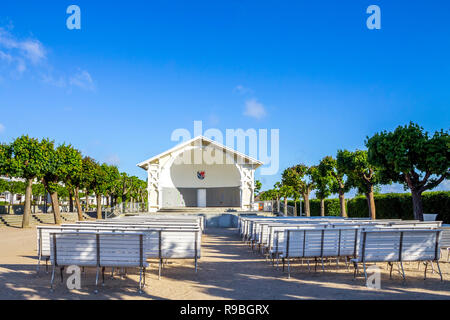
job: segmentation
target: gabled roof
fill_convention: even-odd
[[[137,164],[137,166],[146,169],[146,166],[151,163],[167,155],[185,147],[193,144],[198,141],[206,142],[215,146],[219,149],[221,149],[233,154],[246,160],[251,164],[255,165],[255,169],[256,168],[264,164],[260,161],[237,151],[221,144],[204,136],[198,136],[194,138],[179,144],[172,148],[164,152],[144,161]]]

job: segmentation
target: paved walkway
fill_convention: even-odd
[[[446,281],[441,282],[436,274],[429,274],[429,279],[423,281],[423,271],[417,271],[417,264],[406,265],[407,282],[403,282],[399,274],[394,272],[394,278],[390,280],[384,264],[379,266],[383,268],[381,290],[372,290],[365,288],[363,278],[353,281],[352,271],[347,271],[343,263],[337,269],[335,265],[327,266],[326,271],[309,272],[306,266],[294,265],[291,280],[280,270],[275,269],[258,254],[254,253],[240,239],[234,229],[208,229],[202,240],[202,257],[199,263],[198,274],[194,272],[192,260],[173,260],[164,268],[162,279],[157,280],[157,263],[152,263],[148,273],[147,286],[143,295],[139,295],[136,290],[138,278],[136,274],[129,274],[127,278],[111,280],[108,276],[104,287],[99,288],[99,294],[94,294],[95,271],[90,269],[82,279],[82,290],[71,292],[58,281],[55,292],[51,293],[49,289],[50,276],[41,271],[39,276],[35,275],[36,254],[35,249],[35,229],[25,230],[0,227],[0,299],[196,299],[200,300],[213,299],[450,299],[450,268],[448,263],[441,263]]]

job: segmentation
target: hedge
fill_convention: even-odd
[[[396,193],[390,193],[386,194],[379,194],[375,195],[376,216],[380,219],[399,219],[410,220],[414,219],[413,212],[413,208],[411,194],[407,193],[402,194]],[[440,220],[447,224],[450,224],[450,191],[438,191],[434,192],[426,192],[422,194],[424,213],[438,213],[437,220]],[[347,199],[347,212],[349,217],[369,217],[367,201],[364,196]],[[340,216],[340,212],[339,199],[325,199],[325,216]],[[320,216],[320,200],[316,199],[310,200],[311,216]],[[294,205],[293,201],[289,201],[289,205]]]

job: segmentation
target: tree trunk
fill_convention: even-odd
[[[86,205],[85,212],[86,212],[90,211],[89,204],[89,200],[88,191],[86,188],[85,193],[85,197]]]
[[[280,202],[278,197],[277,199],[277,213],[281,212],[280,211]]]
[[[97,210],[97,219],[102,219],[102,209],[101,198],[101,194],[96,194]]]
[[[73,194],[73,190],[69,190],[69,212],[74,212]]]
[[[297,200],[294,199],[294,216],[298,216],[297,211]]]
[[[288,212],[287,208],[288,210],[288,206],[287,203],[288,205],[287,197],[284,197],[284,215],[287,216],[288,216]]]
[[[323,218],[325,215],[325,204],[324,199],[320,199],[320,214]]]
[[[346,218],[347,216],[346,208],[345,203],[345,195],[343,191],[341,190],[339,190],[339,195],[340,207],[341,217],[342,217]]]
[[[11,191],[10,193],[10,205],[8,209],[8,214],[13,214],[15,213],[10,211],[13,211],[13,203],[14,195]]]
[[[411,190],[411,192],[413,204],[414,219],[421,221],[423,221],[423,205],[421,193],[416,191],[417,190]]]
[[[57,192],[54,192],[49,195],[51,195],[52,209],[54,216],[55,224],[59,225],[62,223],[59,205],[58,195]]]
[[[24,211],[23,215],[22,228],[26,228],[29,227],[31,212],[31,203],[32,183],[32,179],[27,179],[26,183],[27,183],[26,187],[25,198],[25,202]]]
[[[79,195],[79,189],[77,186],[74,191],[75,195],[75,201],[77,209],[78,217],[79,222],[84,220],[83,213],[81,206]]]
[[[310,214],[310,208],[309,197],[309,193],[307,193],[303,194],[303,195],[305,206],[305,215],[308,217],[312,216]]]
[[[369,188],[368,199],[369,211],[371,219],[374,220],[376,219],[376,210],[374,198],[373,186],[370,186]]]

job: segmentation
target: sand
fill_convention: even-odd
[[[139,277],[136,270],[129,270],[125,277],[116,276],[113,280],[109,269],[103,286],[99,285],[99,292],[95,295],[95,269],[87,269],[81,280],[81,290],[71,290],[67,288],[65,282],[69,275],[64,274],[64,283],[61,284],[58,270],[53,293],[50,289],[50,274],[45,273],[45,266],[36,274],[36,232],[35,228],[25,230],[12,228],[0,227],[0,299],[192,299],[197,300],[220,299],[450,299],[450,264],[442,260],[441,267],[445,281],[440,281],[438,274],[429,271],[427,280],[423,279],[423,265],[419,271],[417,263],[405,264],[406,283],[395,268],[391,280],[385,264],[378,264],[382,271],[381,289],[368,289],[362,276],[353,281],[353,269],[347,270],[343,262],[337,268],[335,263],[326,266],[326,271],[309,272],[306,265],[294,264],[290,280],[280,269],[275,268],[260,255],[252,252],[240,239],[234,229],[208,229],[202,240],[202,257],[199,262],[198,272],[194,273],[193,260],[170,260],[163,270],[162,279],[158,280],[156,263],[152,262],[147,274],[147,285],[141,295],[137,290]]]

